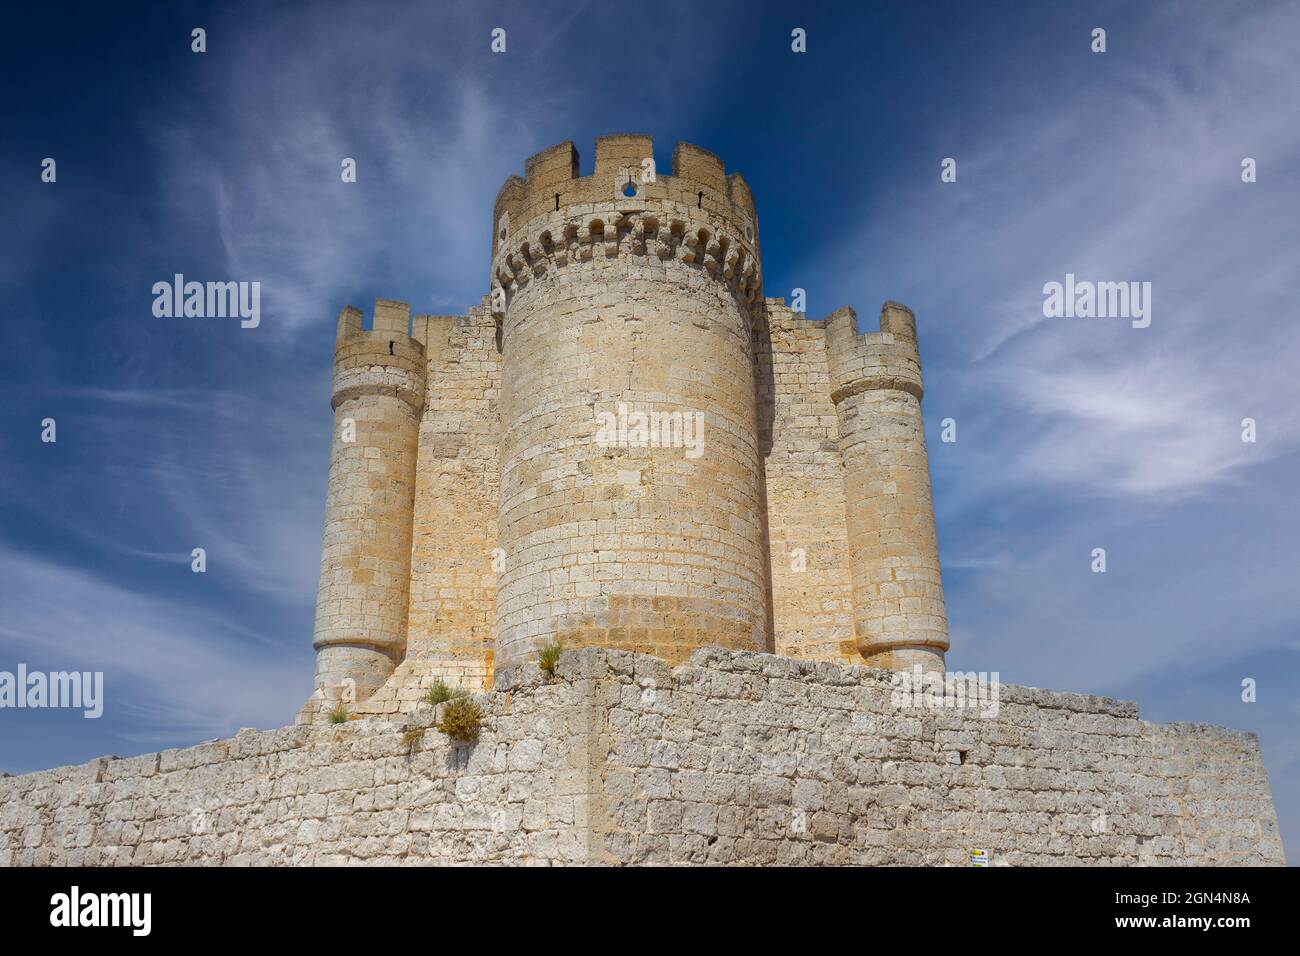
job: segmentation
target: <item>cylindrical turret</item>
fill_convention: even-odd
[[[767,560],[763,530],[750,314],[761,288],[756,218],[747,186],[713,155],[685,144],[677,146],[671,175],[655,175],[650,137],[616,135],[598,140],[593,176],[578,179],[576,150],[567,142],[529,159],[524,180],[512,176],[497,198],[492,277],[502,343],[500,535],[506,558],[498,579],[496,653],[498,667],[529,656],[544,642],[617,647],[680,660],[705,643],[760,650],[767,646]]]
[[[898,303],[886,302],[881,313],[879,333],[857,335],[854,311],[842,308],[827,320],[828,351],[834,400],[840,425],[840,448],[844,464],[848,537],[853,593],[855,635],[859,649],[870,666],[909,671],[917,663],[926,671],[943,671],[948,635],[923,424],[921,413],[922,377],[913,312]]]
[[[313,646],[317,649],[316,687],[327,700],[345,698],[353,688],[357,701],[369,697],[388,677],[404,651],[410,570],[414,484],[420,413],[424,402],[425,362],[423,345],[409,336],[409,304],[378,300],[372,330],[362,331],[362,312],[349,306],[341,312],[336,343],[332,405],[335,417]]]

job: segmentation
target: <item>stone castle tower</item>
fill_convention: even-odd
[[[885,303],[877,332],[859,333],[851,308],[811,322],[763,293],[759,222],[748,184],[703,148],[678,144],[670,175],[654,174],[650,137],[618,134],[597,140],[594,175],[579,178],[577,151],[567,142],[543,151],[503,185],[495,205],[489,293],[467,316],[410,316],[407,304],[380,300],[368,330],[359,311],[348,306],[338,320],[333,401],[335,421],[316,623],[317,697],[345,696],[391,710],[435,678],[481,689],[498,668],[527,658],[548,642],[634,650],[679,663],[704,644],[897,669],[942,670],[948,638],[920,403],[922,380],[914,316],[904,305]]]
[[[1144,722],[1133,702],[1005,685],[967,673],[965,707],[897,695],[891,667],[941,672],[948,643],[920,404],[922,386],[914,317],[904,306],[886,302],[877,331],[859,335],[851,309],[811,322],[763,294],[758,222],[746,183],[705,150],[679,145],[671,174],[641,180],[651,140],[621,135],[598,140],[594,175],[581,178],[571,143],[541,152],[504,185],[496,203],[489,295],[465,316],[411,316],[406,304],[380,300],[368,330],[358,309],[342,311],[335,354],[334,433],[316,623],[317,687],[293,726],[183,748],[0,779],[0,865],[467,863],[521,864],[970,865],[977,851],[986,865],[1282,865],[1286,863],[1258,737],[1216,727]],[[441,724],[451,705],[421,701],[436,680],[468,689],[479,718],[470,740]],[[539,646],[559,640],[566,648],[550,674],[531,661]]]

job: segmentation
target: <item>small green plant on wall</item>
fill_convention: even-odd
[[[425,697],[425,702],[432,706],[436,706],[456,698],[465,696],[468,692],[460,688],[453,688],[446,684],[443,680],[439,679],[430,687]]]
[[[482,709],[468,696],[460,696],[452,699],[446,703],[436,727],[452,739],[462,743],[472,743],[477,741],[483,717]]]
[[[346,704],[340,701],[328,714],[329,722],[333,724],[342,724],[347,722],[350,716]]]
[[[550,677],[554,675],[557,666],[562,652],[562,643],[557,640],[543,646],[539,651],[538,661],[540,669]]]

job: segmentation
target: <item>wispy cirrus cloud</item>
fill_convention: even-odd
[[[864,223],[840,248],[812,250],[799,272],[829,308],[848,300],[865,312],[884,297],[906,300],[918,313],[927,386],[925,404],[952,642],[949,664],[955,668],[999,669],[1003,680],[1154,701],[1159,719],[1210,719],[1260,732],[1292,856],[1299,836],[1300,754],[1286,729],[1294,715],[1300,611],[1293,570],[1300,562],[1300,510],[1293,493],[1300,462],[1300,325],[1293,320],[1300,295],[1300,198],[1287,172],[1300,162],[1300,127],[1288,122],[1300,63],[1300,10],[1292,4],[1144,7],[1111,34],[1111,53],[1076,56],[1080,34],[1064,30],[1042,35],[1053,69],[1013,83],[990,82],[964,100],[971,115],[998,119],[978,128],[935,123],[923,155],[888,179],[858,181],[858,211],[841,219]],[[1153,283],[1153,322],[1142,330],[1123,320],[1044,318],[1042,286],[1068,274],[1088,279]],[[957,443],[938,442],[938,422],[949,416],[957,421]],[[958,182],[939,183],[939,160],[958,160]],[[1239,699],[1246,676],[1260,683],[1257,704]],[[1259,182],[1240,181],[1244,157],[1257,160]],[[1244,418],[1255,419],[1258,441],[1242,442]],[[1106,573],[1093,573],[1093,555],[1106,551]]]
[[[80,222],[87,195],[100,197],[112,240],[92,243],[78,276],[95,275],[94,318],[74,336],[51,332],[59,310],[35,295],[4,334],[22,356],[24,416],[59,418],[59,444],[42,448],[32,429],[5,431],[2,441],[22,466],[0,490],[0,505],[31,526],[9,536],[2,559],[28,568],[6,584],[16,613],[7,617],[3,649],[20,660],[55,650],[62,629],[96,631],[123,651],[107,662],[130,687],[130,704],[95,727],[137,743],[225,733],[227,723],[285,722],[298,702],[284,687],[311,683],[311,621],[319,564],[329,441],[329,376],[334,317],[345,302],[367,307],[370,295],[409,299],[416,311],[461,312],[486,292],[492,203],[500,184],[536,150],[573,137],[589,162],[595,135],[625,128],[624,89],[593,86],[575,43],[597,47],[624,23],[624,11],[577,4],[557,18],[522,1],[486,13],[478,4],[391,3],[382,17],[353,4],[214,10],[208,20],[209,53],[183,62],[169,81],[139,86],[139,95],[114,103],[133,135],[122,142],[126,189],[105,190],[116,171],[68,164],[67,184],[23,200],[32,239]],[[150,314],[151,285],[178,272],[199,280],[231,278],[262,283],[263,326],[248,332],[210,320],[158,320]],[[679,131],[701,105],[647,84],[638,93],[636,123]],[[692,79],[704,82],[720,65],[690,55],[709,41],[683,30],[677,41],[640,52],[641,69],[666,76],[679,53],[701,63]],[[0,280],[30,280],[40,256],[7,259]],[[510,31],[510,54],[493,59],[487,41],[499,15]],[[262,651],[279,661],[229,694],[236,676],[262,667]],[[208,571],[196,576],[187,568],[193,547],[205,548]],[[357,161],[357,183],[340,181],[343,158]],[[51,758],[28,754],[5,764],[36,767]],[[69,659],[88,660],[87,645],[72,641]],[[52,235],[50,248],[66,247],[67,235]]]
[[[14,662],[26,662],[34,669],[101,671],[105,674],[106,714],[116,721],[143,723],[156,729],[133,731],[127,738],[143,742],[226,735],[243,726],[279,726],[292,714],[294,702],[285,689],[297,687],[304,701],[310,690],[310,676],[277,645],[265,641],[222,614],[202,610],[190,602],[131,592],[89,573],[46,562],[0,546],[0,598],[6,611],[0,629],[0,666],[11,670]]]
[[[329,416],[312,415],[311,391],[292,396],[203,389],[126,389],[62,387],[48,390],[49,402],[66,404],[65,429],[74,421],[77,460],[54,476],[55,485],[73,497],[92,468],[98,480],[112,485],[122,510],[118,515],[93,507],[52,509],[43,520],[104,555],[189,565],[193,548],[201,547],[234,589],[257,593],[287,605],[310,607],[314,598],[322,522]],[[21,486],[0,490],[0,500],[24,494]]]
[[[570,53],[553,60],[560,37],[599,44],[606,26],[622,22],[622,12],[584,4],[572,5],[557,19],[530,4],[508,4],[489,13],[474,4],[398,3],[384,17],[352,4],[332,6],[326,18],[313,8],[246,11],[222,24],[230,52],[219,67],[222,93],[154,128],[171,208],[195,210],[215,224],[219,246],[233,274],[262,280],[271,334],[291,334],[329,322],[341,305],[339,297],[365,282],[422,310],[463,311],[487,293],[492,201],[507,176],[521,172],[524,157],[589,128],[610,133],[591,117],[606,113],[624,114],[625,89],[592,83]],[[686,126],[699,107],[647,83],[635,83],[638,123]],[[638,52],[638,69],[650,75],[666,72],[708,47],[705,40],[683,31],[671,49],[656,44]],[[490,26],[508,24],[509,51],[500,57],[489,52]],[[341,182],[343,159],[356,160],[357,182]],[[701,83],[719,67],[706,59],[696,72]],[[412,37],[441,38],[435,49]]]
[[[898,289],[916,289],[931,395],[962,402],[969,435],[993,417],[1010,426],[986,431],[990,484],[1063,484],[1105,495],[1182,496],[1218,487],[1246,468],[1300,447],[1300,380],[1291,372],[1300,349],[1296,323],[1284,320],[1300,297],[1300,261],[1294,255],[1300,199],[1281,173],[1300,159],[1300,128],[1276,120],[1289,112],[1291,81],[1300,71],[1300,51],[1287,40],[1300,26],[1294,6],[1251,6],[1228,32],[1218,13],[1151,8],[1139,30],[1123,33],[1125,55],[1101,54],[1071,68],[1089,79],[1058,90],[1050,113],[1028,113],[981,139],[936,144],[934,181],[892,191],[859,239],[817,274],[844,299],[856,295],[845,260],[868,261]],[[1042,285],[1070,273],[1084,278],[1153,283],[1154,321],[1150,329],[1133,329],[1123,320],[1044,318]],[[956,153],[959,182],[939,184],[937,156]],[[1260,163],[1260,183],[1242,183],[1239,162],[1248,155]],[[1241,445],[1241,419],[1260,422],[1258,444]],[[1162,42],[1177,19],[1179,43]]]

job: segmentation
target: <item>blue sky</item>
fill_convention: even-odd
[[[0,768],[19,772],[286,724],[312,687],[311,629],[328,456],[330,356],[339,307],[391,296],[430,312],[461,312],[486,291],[492,204],[501,182],[538,149],[572,138],[589,173],[598,134],[650,132],[663,171],[678,139],[708,147],[747,178],[759,204],[767,295],[805,287],[814,318],[849,303],[870,323],[886,297],[909,303],[918,316],[927,386],[925,409],[956,669],[998,670],[1004,681],[1138,699],[1146,719],[1210,722],[1259,733],[1291,860],[1300,859],[1300,503],[1300,357],[1298,228],[1300,6],[1282,3],[723,4],[516,3],[75,5],[11,13],[0,43],[13,80],[0,91],[6,130],[0,150],[0,424],[0,668],[104,670],[108,699],[102,720],[59,711],[0,711]],[[1153,282],[1153,324],[1043,318],[1042,285],[1065,276]],[[151,286],[174,275],[261,282],[262,323],[153,317]],[[340,183],[341,158],[357,159],[358,183]],[[208,573],[190,573],[191,548],[207,549]],[[789,52],[794,26],[808,30],[808,53]],[[940,420],[958,421],[956,444],[938,442]],[[1090,53],[1089,32],[1106,27],[1108,52]],[[489,52],[489,31],[507,29],[507,53]],[[208,53],[189,52],[194,26],[207,29]],[[940,183],[942,158],[957,158],[958,182]],[[1241,418],[1258,421],[1258,442],[1240,442]],[[1093,548],[1107,549],[1107,574],[1090,573]],[[39,441],[44,417],[57,419],[57,444]],[[40,183],[42,158],[57,160],[57,183]],[[1258,183],[1240,182],[1245,156],[1258,161]],[[1258,681],[1258,702],[1240,701],[1244,677]]]

